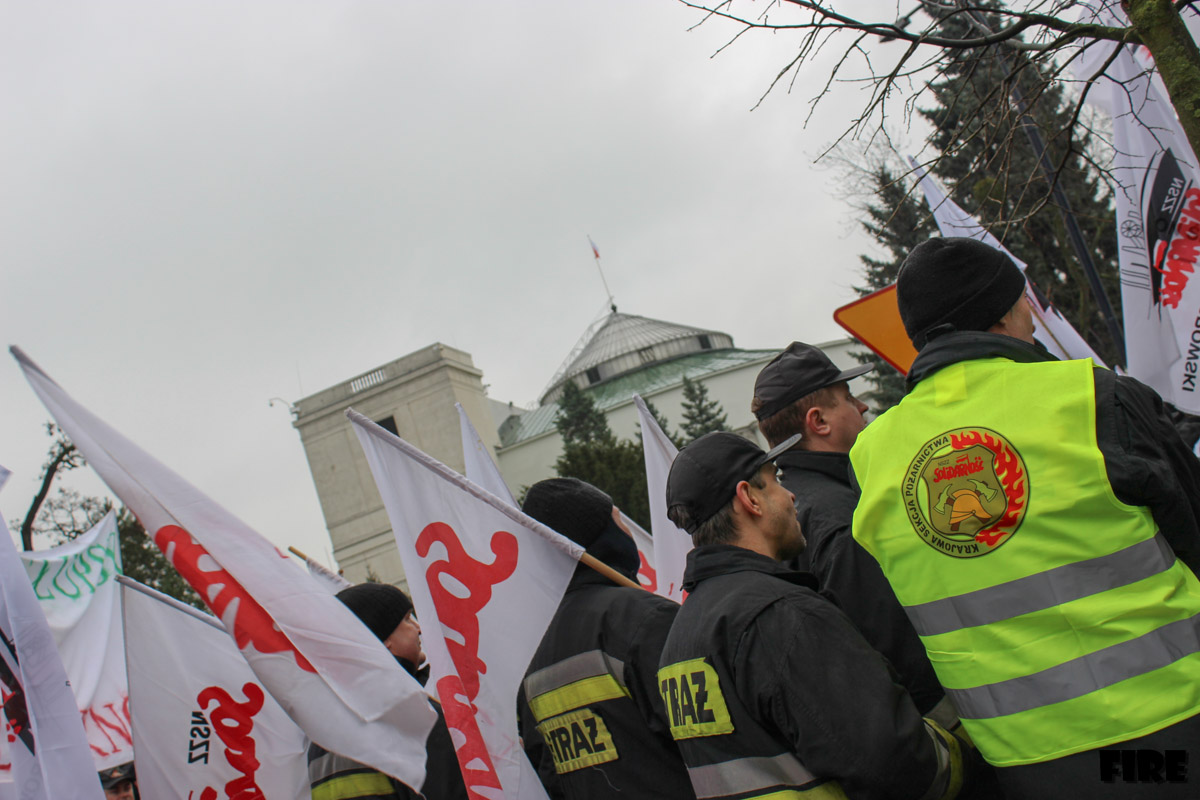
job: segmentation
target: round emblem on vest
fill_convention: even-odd
[[[981,427],[966,427],[948,431],[926,442],[911,462],[901,486],[906,513],[917,534],[929,545],[943,554],[958,558],[973,558],[994,552],[1015,534],[1023,519],[1028,506],[1029,490],[1025,465],[1017,449],[1000,433]]]

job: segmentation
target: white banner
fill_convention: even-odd
[[[95,527],[73,541],[45,550],[19,554],[55,640],[81,714],[97,772],[134,760],[119,600],[116,577],[122,570],[116,516],[111,510]]]
[[[487,448],[460,403],[454,403],[459,415],[462,446],[464,455],[465,475],[467,479],[515,507],[518,505]]]
[[[335,595],[343,589],[350,587],[351,583],[339,574],[333,572],[307,555],[304,561],[311,576],[330,593]]]
[[[518,687],[584,550],[526,515],[505,500],[476,485],[354,411],[347,412],[362,445],[391,522],[423,634],[423,642],[447,723],[453,733],[460,765],[472,799],[543,800],[546,795],[519,742],[516,709]]]
[[[4,728],[0,738],[5,740],[0,767],[0,796],[29,800],[103,800],[104,795],[68,679],[49,628],[4,520],[0,517],[0,700],[4,713]],[[11,472],[0,466],[0,488],[7,480]]]
[[[149,798],[186,798],[190,800],[251,800],[255,799],[306,800],[310,797],[305,736],[274,699],[266,693],[218,620],[131,580],[121,578],[121,597],[124,610],[135,737],[137,741],[137,773],[140,795]]]
[[[1098,41],[1073,63],[1077,77],[1088,78],[1097,72],[1119,46],[1121,50],[1087,94],[1087,100],[1112,116],[1115,154],[1110,176],[1119,185],[1115,193],[1120,256],[1122,299],[1128,373],[1156,390],[1166,401],[1187,412],[1200,414],[1200,281],[1192,280],[1200,250],[1200,170],[1170,102],[1153,84],[1150,72],[1137,61],[1133,47]],[[1118,3],[1108,3],[1095,19],[1102,24],[1129,24]],[[1083,8],[1080,20],[1092,18],[1089,9]]]
[[[454,404],[459,413],[466,478],[514,507],[519,508],[498,468],[460,404]],[[638,580],[642,587],[655,592],[657,584],[653,558],[653,538],[622,511],[619,511],[621,519],[628,528],[638,550],[640,562]]]
[[[1008,250],[973,217],[947,197],[938,183],[910,157],[910,161],[941,234],[947,237],[964,237],[978,240],[1007,254],[1024,273],[1028,265]],[[1051,354],[1060,359],[1092,359],[1096,364],[1104,365],[1103,361],[1074,328],[1034,286],[1027,281],[1026,295],[1037,326],[1034,336]]]
[[[658,425],[641,397],[634,393],[633,398],[637,409],[641,428],[654,548],[654,562],[657,575],[657,593],[676,602],[683,602],[684,596],[682,584],[687,555],[693,547],[691,536],[671,522],[667,515],[666,500],[666,483],[669,472],[678,450]]]
[[[311,739],[323,747],[391,775],[418,789],[424,781],[425,741],[437,716],[420,686],[342,603],[304,572],[287,563],[287,557],[249,527],[77,403],[26,356],[15,348],[11,349],[34,390],[60,426],[112,491],[133,511],[174,566],[219,617],[259,680]]]

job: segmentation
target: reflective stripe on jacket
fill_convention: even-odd
[[[528,713],[522,714],[522,736],[531,758],[541,757],[540,772],[552,796],[571,798],[693,798],[681,757],[668,732],[654,678],[663,643],[679,605],[641,589],[616,586],[587,567],[574,577],[530,665],[522,686]]]
[[[697,798],[900,798],[904,799],[954,797],[963,783],[963,754],[958,741],[934,723],[922,720],[909,698],[894,681],[885,660],[866,643],[844,614],[814,591],[816,581],[806,573],[793,572],[769,558],[735,546],[711,544],[690,552],[684,586],[690,593],[670,632],[659,671],[659,690],[670,713],[671,731],[684,757]]]
[[[933,665],[978,749],[993,765],[1006,766],[1040,762],[1142,736],[1200,712],[1200,584],[1160,537],[1147,508],[1123,504],[1113,492],[1097,442],[1093,364],[1089,361],[1022,363],[995,358],[951,363],[920,381],[908,396],[862,432],[850,456],[862,493],[854,518],[853,536],[876,558],[923,641]]]

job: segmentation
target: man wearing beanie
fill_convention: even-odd
[[[1022,273],[1005,254],[972,239],[930,239],[914,248],[900,269],[897,292],[901,318],[919,354],[908,376],[909,395],[860,434],[849,456],[862,493],[853,518],[853,537],[876,559],[926,647],[930,659],[978,750],[994,765],[1008,796],[1021,798],[1196,797],[1181,762],[1200,763],[1200,586],[1193,572],[1200,554],[1200,466],[1176,433],[1152,389],[1083,360],[1059,362],[1036,343]],[[1162,755],[1158,777],[1123,756],[1136,752]]]
[[[674,622],[662,654],[659,685],[670,714],[672,732],[682,752],[698,798],[854,798],[858,800],[955,798],[966,780],[965,745],[934,722],[923,720],[906,692],[894,680],[887,661],[864,640],[847,616],[817,592],[816,580],[781,563],[797,555],[805,545],[790,492],[778,482],[774,460],[797,442],[794,436],[767,452],[734,433],[709,433],[681,450],[672,464],[666,487],[668,516],[694,538],[683,578],[688,596]]]
[[[671,738],[655,676],[662,645],[679,605],[642,589],[618,585],[588,566],[580,563],[526,673],[520,706],[522,739],[552,798],[572,799],[613,798],[644,800],[694,797],[681,757]],[[633,580],[640,562],[635,547],[609,496],[582,480],[555,477],[529,487],[522,511],[585,548],[587,553]]]
[[[772,448],[799,433],[799,443],[776,459],[780,483],[795,496],[796,513],[808,545],[788,566],[813,573],[871,645],[889,660],[919,711],[951,731],[958,726],[956,715],[933,671],[922,644],[874,559],[852,539],[851,522],[858,494],[850,484],[849,450],[864,427],[866,406],[851,393],[848,381],[874,369],[873,365],[861,365],[842,371],[817,347],[795,341],[762,369],[756,380],[751,409],[766,440]]]
[[[439,704],[431,700],[439,716],[427,739],[426,778],[420,794],[399,781],[369,767],[328,751],[313,742],[308,752],[309,772],[313,800],[418,800],[467,800],[468,796],[450,735]],[[336,595],[383,644],[402,666],[424,686],[429,670],[417,670],[424,658],[420,638],[420,628],[412,614],[413,608],[410,598],[394,585],[378,583],[364,583],[345,588]]]

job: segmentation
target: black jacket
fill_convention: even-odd
[[[922,715],[929,715],[945,695],[918,636],[877,563],[852,537],[851,525],[858,494],[850,483],[850,464],[848,454],[792,450],[781,455],[776,462],[782,473],[781,484],[795,495],[797,513],[807,544],[805,550],[789,564],[792,568],[814,573],[823,589],[828,590],[868,643],[888,659]],[[939,714],[934,719],[948,727],[954,727],[953,721]]]
[[[656,676],[661,651],[679,605],[645,590],[616,585],[587,566],[579,566],[528,668],[519,705],[521,734],[525,749],[552,798],[694,798],[686,770],[666,724]]]
[[[1181,439],[1156,391],[1136,380],[1097,366],[1094,371],[1097,415],[1096,424],[1098,445],[1103,455],[1109,480],[1117,498],[1126,504],[1149,507],[1158,527],[1179,558],[1200,575],[1200,461]],[[1022,363],[1055,360],[1043,348],[1006,336],[987,333],[951,333],[939,337],[922,349],[906,379],[910,388],[941,368],[961,361],[999,357]]]
[[[700,659],[713,665],[721,685],[704,687],[709,697],[724,696],[732,717],[741,712],[751,719],[733,720],[729,733],[679,740],[689,767],[711,771],[730,770],[722,782],[736,784],[748,765],[795,757],[805,768],[785,770],[792,775],[810,774],[816,781],[837,781],[850,798],[918,798],[962,775],[961,750],[925,724],[904,689],[895,683],[886,660],[864,640],[847,617],[817,592],[813,576],[796,572],[765,556],[729,544],[698,547],[688,555],[683,587],[690,593],[673,626],[662,656],[660,675],[669,674],[671,666]],[[811,779],[797,786],[794,779],[769,789],[806,791],[814,785]]]

